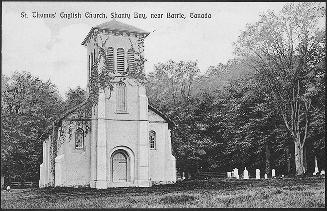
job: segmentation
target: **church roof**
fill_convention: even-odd
[[[95,29],[103,30],[107,30],[117,32],[125,32],[130,33],[143,34],[147,36],[150,33],[144,30],[138,28],[131,25],[120,22],[113,19],[113,20],[100,24],[92,28],[86,37],[81,44],[84,45]]]
[[[52,125],[49,125],[41,136],[40,138],[42,139],[46,137],[50,132],[53,128],[53,127],[59,123],[70,114],[86,105],[88,103],[90,103],[89,99],[86,100],[80,104],[77,105],[72,108],[67,110],[55,120],[53,121]],[[169,127],[174,127],[175,125],[175,123],[153,106],[149,104],[148,105],[148,109],[152,110],[154,112],[161,117],[167,122]]]
[[[56,125],[70,114],[77,110],[77,109],[81,108],[86,105],[86,104],[90,102],[89,99],[86,99],[86,100],[79,104],[69,109],[68,109],[63,113],[56,119],[52,122],[52,124],[48,126],[41,136],[40,138],[42,139],[43,138],[47,135],[48,135],[55,125]]]
[[[175,125],[176,124],[165,115],[157,109],[154,107],[153,106],[153,105],[148,104],[148,109],[152,110],[154,112],[161,117],[168,123],[169,127],[174,127]]]

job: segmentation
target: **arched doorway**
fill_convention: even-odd
[[[129,166],[128,168],[129,159],[127,153],[122,150],[117,150],[112,156],[112,178],[113,182],[126,182],[128,181],[129,173]]]

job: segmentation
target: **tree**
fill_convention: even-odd
[[[325,17],[325,8],[319,4],[315,3],[290,3],[285,6],[279,15],[269,12],[261,16],[260,20],[254,24],[248,25],[246,30],[241,34],[238,40],[235,44],[235,51],[238,56],[245,58],[249,61],[247,64],[256,71],[256,80],[265,91],[266,95],[283,121],[292,138],[294,143],[296,174],[300,175],[304,173],[303,148],[311,132],[310,127],[310,122],[315,109],[312,104],[313,99],[319,89],[318,85],[315,80],[320,77],[325,77],[318,66],[325,61],[325,39],[324,32],[319,27],[319,20]]]
[[[199,74],[199,69],[196,62],[192,61],[186,61],[188,62],[181,61],[177,62],[170,60],[166,63],[160,63],[155,66],[155,70],[148,75],[147,91],[149,98],[155,102],[160,103],[160,99],[164,97],[166,102],[169,101],[170,106],[175,107],[179,107],[178,104],[183,103],[187,103],[191,99],[192,93],[194,90],[195,81]]]
[[[66,109],[68,109],[76,106],[80,104],[87,99],[87,94],[85,90],[78,86],[76,89],[72,89],[70,88],[68,92],[66,94],[67,98],[66,103]]]
[[[6,175],[13,179],[22,180],[37,180],[39,175],[39,165],[42,161],[42,143],[39,139],[40,135],[44,132],[46,128],[60,113],[63,109],[62,105],[63,101],[59,95],[55,86],[49,81],[45,82],[27,72],[16,73],[9,77],[3,76],[1,109],[1,168],[5,170]]]
[[[204,149],[208,148],[210,140],[202,132],[201,115],[207,111],[202,109],[208,103],[200,99],[195,96],[195,87],[198,79],[199,69],[196,62],[192,61],[178,61],[178,62],[170,60],[168,62],[155,65],[155,70],[148,75],[147,78],[146,88],[150,103],[156,105],[159,109],[165,113],[175,122],[177,126],[174,130],[172,136],[173,144],[172,142],[173,151],[177,159],[177,168],[195,175],[202,164],[202,162],[206,153]]]

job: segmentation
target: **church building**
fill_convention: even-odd
[[[176,182],[176,160],[172,154],[171,139],[171,130],[174,126],[173,122],[153,106],[149,105],[144,84],[137,76],[144,74],[143,56],[144,46],[144,40],[150,33],[129,25],[112,20],[92,28],[82,43],[87,50],[87,71],[88,77],[87,100],[63,113],[47,130],[42,136],[43,144],[43,162],[40,166],[40,187],[56,186],[69,187],[80,187],[85,186],[100,189],[111,187],[126,187],[130,186],[147,187],[157,183],[164,184]]]

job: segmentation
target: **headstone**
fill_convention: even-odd
[[[238,170],[236,167],[234,170],[234,177],[237,179],[239,179]]]
[[[264,177],[266,179],[268,179],[267,174],[265,174]]]
[[[232,172],[227,172],[227,178],[231,178],[232,176]]]
[[[313,174],[313,175],[317,175],[318,172],[319,174],[318,164],[317,163],[317,159],[315,155],[315,170]]]
[[[275,169],[272,169],[272,178],[275,178]]]
[[[247,172],[246,166],[243,172],[243,179],[249,179],[248,170]]]
[[[183,172],[182,175],[182,179],[185,180],[185,172]]]
[[[325,170],[322,170],[320,174],[321,175],[325,175]]]
[[[260,179],[260,169],[256,169],[256,179]]]

